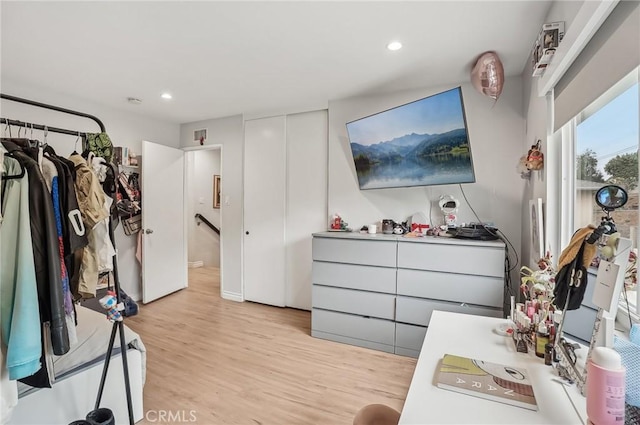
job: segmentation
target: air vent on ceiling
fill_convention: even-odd
[[[193,138],[194,142],[198,142],[198,143],[202,144],[206,141],[207,137],[207,129],[200,129],[198,130],[194,130],[194,136]]]

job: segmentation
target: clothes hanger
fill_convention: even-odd
[[[8,119],[5,123],[4,134],[6,136],[7,131],[10,139],[12,136],[11,131],[11,127],[8,121]]]
[[[45,124],[44,129],[44,138],[43,142],[38,142],[38,146],[41,148],[47,147],[48,145],[47,139],[48,133],[48,128]]]
[[[16,179],[21,179],[25,174],[25,168],[13,154],[12,152],[5,152],[4,155],[6,157],[10,157],[18,161],[18,164],[21,170],[20,174],[16,175],[7,175],[3,173],[0,178],[5,181],[7,180]]]
[[[35,143],[33,140],[33,129],[31,126],[31,134],[29,138],[27,132],[29,128],[29,123],[25,122],[24,125],[24,138],[26,142],[26,146],[29,147],[37,147],[38,144],[37,140]],[[23,128],[21,127],[19,131],[19,135],[18,138],[20,138],[20,130]]]
[[[80,132],[78,131],[77,137],[74,143],[74,149],[71,155],[78,155],[77,148],[77,144],[80,139]]]
[[[6,175],[4,174],[1,176],[2,180],[21,179],[25,174],[25,169],[19,161],[18,163],[21,170],[20,174],[16,175]],[[17,160],[13,155],[11,152],[7,152],[3,155],[6,157],[10,157]]]
[[[23,127],[18,125],[18,133],[16,138],[13,138],[10,124],[6,123],[5,131],[6,133],[8,129],[9,137],[2,137],[1,140],[4,141],[9,141],[17,145],[22,148],[26,148],[33,147],[30,139],[26,136],[28,136],[27,132],[29,124],[25,122],[24,127],[25,133],[23,138],[22,135],[22,131]]]

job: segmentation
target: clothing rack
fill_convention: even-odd
[[[124,321],[115,321],[113,325],[98,392],[95,405],[95,409],[99,408],[104,389],[106,379],[116,335],[119,332],[120,342],[120,348],[123,365],[125,386],[129,420],[129,425],[134,425],[133,410],[125,340]],[[89,114],[35,101],[1,93],[0,98],[46,109],[90,119],[97,123],[101,132],[106,132],[105,127],[101,120],[94,116]],[[83,143],[86,139],[86,133],[65,129],[23,122],[6,118],[0,118],[0,123],[4,124],[11,125],[63,134],[83,137]],[[118,274],[117,257],[117,248],[113,260],[113,276],[117,302],[119,306],[122,302],[120,295],[120,286]],[[109,220],[109,236],[115,248],[114,225],[113,220]]]
[[[106,132],[105,127],[101,120],[94,116],[89,114],[64,108],[35,101],[1,93],[0,94],[0,98],[21,103],[69,114],[91,119],[97,123],[101,132]],[[33,129],[42,130],[48,129],[48,131],[70,135],[78,135],[77,131],[63,129],[52,127],[48,127],[41,125],[33,124]],[[2,123],[18,126],[24,126],[24,122],[2,118]],[[28,127],[31,128],[31,123]]]

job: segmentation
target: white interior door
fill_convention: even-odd
[[[245,126],[244,199],[244,268],[244,299],[277,306],[285,306],[285,179],[286,173],[285,116],[280,116],[246,121]]]
[[[182,150],[146,141],[142,141],[142,223],[143,229],[142,292],[143,302],[147,303],[186,287],[187,283],[187,256],[185,244],[184,191],[184,154]]]
[[[286,306],[300,309],[311,310],[312,302],[312,233],[327,230],[327,135],[328,119],[326,110],[317,111],[288,115],[286,124],[287,138],[287,176],[286,259],[287,283]]]

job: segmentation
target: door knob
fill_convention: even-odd
[[[246,235],[249,235],[249,231],[246,231]]]
[[[150,234],[154,232],[153,231],[152,229],[146,229],[145,232],[146,234]]]

